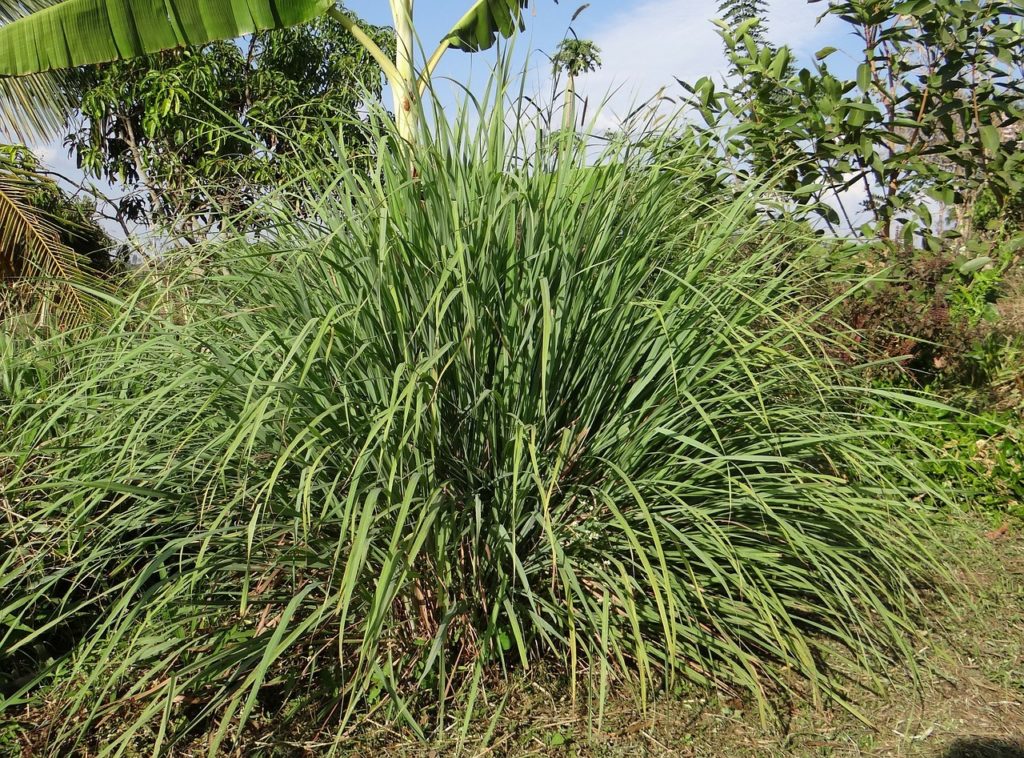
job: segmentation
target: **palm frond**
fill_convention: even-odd
[[[79,255],[61,240],[61,231],[46,214],[34,207],[31,198],[36,188],[33,175],[0,159],[0,279],[4,284],[5,294],[23,304],[33,303],[43,307],[59,305],[62,321],[78,321],[89,312],[89,308],[77,287],[93,279],[84,269]],[[0,302],[0,315],[5,306]]]

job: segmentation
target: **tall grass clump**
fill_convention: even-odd
[[[0,421],[3,520],[0,524],[0,647],[8,710],[32,703],[52,749],[169,750],[201,737],[211,751],[286,732],[338,745],[369,711],[428,736],[437,726],[464,725],[505,674],[541,663],[601,707],[612,690],[647,694],[682,681],[753,693],[760,704],[801,677],[812,695],[841,695],[840,676],[912,658],[903,638],[919,580],[933,570],[924,509],[913,500],[929,487],[887,450],[903,430],[877,413],[854,377],[829,362],[817,312],[806,312],[801,258],[811,241],[759,212],[758,190],[728,198],[706,193],[709,168],[670,135],[604,151],[516,127],[497,96],[474,117],[436,118],[414,156],[395,147],[388,127],[375,126],[381,147],[369,174],[339,162],[334,183],[299,199],[286,189],[258,210],[279,220],[260,240],[227,234],[197,252],[159,298],[150,288],[128,298],[112,321],[72,344],[44,342],[12,352]],[[826,667],[821,654],[839,642],[846,658]],[[26,380],[46,365],[45,383]]]

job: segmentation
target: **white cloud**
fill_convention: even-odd
[[[725,78],[727,65],[720,38],[710,20],[719,16],[717,0],[643,0],[622,9],[590,26],[584,16],[578,26],[579,36],[593,39],[601,49],[603,66],[600,70],[580,77],[578,90],[587,96],[593,107],[607,99],[600,125],[610,125],[664,88],[665,94],[673,98],[682,92],[675,79],[692,82],[703,76]],[[769,5],[768,25],[770,38],[776,43],[790,45],[800,58],[806,58],[823,45],[822,40],[835,33],[834,17],[829,17],[816,26],[815,22],[822,8],[802,0],[773,0]]]

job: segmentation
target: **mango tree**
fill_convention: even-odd
[[[334,18],[367,49],[381,67],[393,92],[395,116],[400,136],[408,142],[413,141],[420,108],[418,103],[439,60],[450,47],[473,53],[491,47],[499,36],[508,37],[522,21],[522,12],[530,0],[476,0],[439,43],[418,74],[414,62],[415,31],[413,22],[414,0],[390,0],[396,35],[395,58],[389,58],[351,15],[336,7],[334,0],[64,0],[0,27],[0,76],[23,76],[134,57],[185,46],[192,46],[300,24],[326,13]]]

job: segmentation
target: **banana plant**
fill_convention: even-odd
[[[476,0],[439,43],[418,74],[413,60],[416,37],[413,21],[414,0],[389,0],[396,34],[396,54],[392,60],[367,35],[354,17],[335,6],[335,0],[64,0],[0,26],[0,77],[19,77],[145,55],[179,47],[198,45],[303,23],[326,13],[335,19],[365,47],[381,67],[392,89],[397,127],[402,139],[413,142],[420,111],[419,101],[438,62],[450,47],[472,53],[490,48],[499,36],[509,37],[522,22],[522,12],[530,0]]]
[[[395,60],[391,61],[349,15],[333,5],[326,11],[344,26],[369,52],[383,69],[392,90],[397,127],[402,139],[413,142],[419,111],[419,102],[438,63],[449,48],[454,48],[467,52],[476,52],[490,48],[499,36],[510,37],[518,26],[522,27],[522,11],[530,0],[477,0],[442,39],[418,76],[415,69],[414,56],[416,37],[413,20],[414,0],[389,0],[393,17],[396,40]]]
[[[35,74],[29,76],[0,78],[0,134],[20,143],[43,142],[63,135],[62,129],[72,108],[67,78],[70,72],[61,71]],[[0,0],[0,28],[26,14],[47,7],[47,0]]]

